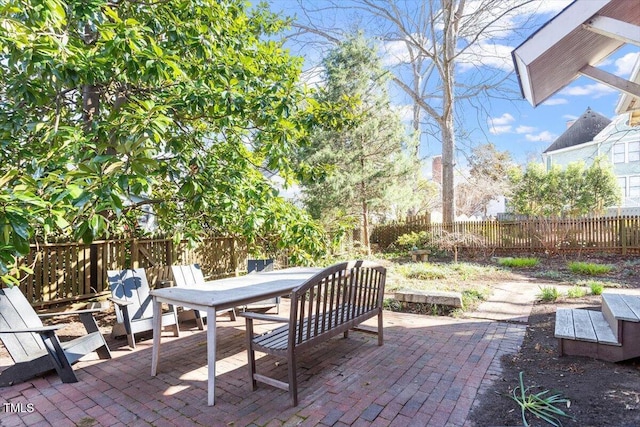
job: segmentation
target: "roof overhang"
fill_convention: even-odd
[[[623,93],[620,97],[615,109],[616,114],[621,114],[636,111],[640,111],[640,97],[636,97],[626,93]],[[635,83],[640,84],[640,54],[637,59],[631,74],[629,80]]]
[[[640,98],[640,84],[609,73],[595,66],[622,46],[628,43],[640,46],[640,8],[636,1],[624,0],[576,0],[541,28],[513,51],[512,55],[522,94],[534,107],[540,104],[579,77],[586,76],[616,89],[635,98]]]

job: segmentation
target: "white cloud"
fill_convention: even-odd
[[[494,135],[498,135],[512,132],[512,127],[510,124],[515,120],[513,116],[509,113],[505,113],[499,117],[491,117],[487,119],[488,126],[489,128],[489,132]]]
[[[394,105],[396,106],[392,106],[392,108],[399,116],[403,122],[411,122],[413,119],[413,105]]]
[[[537,134],[529,134],[525,135],[525,137],[528,141],[535,142],[550,142],[556,139],[557,139],[557,135],[551,133],[551,132],[547,131],[543,131]]]
[[[489,128],[489,132],[494,135],[498,135],[502,134],[511,133],[512,131],[512,126],[508,125],[504,126],[492,126]]]
[[[617,75],[624,76],[628,76],[630,75],[635,64],[640,54],[639,52],[633,52],[627,54],[620,58],[615,61],[616,68],[615,73]]]
[[[537,129],[535,127],[520,125],[515,129],[516,133],[521,134],[528,134],[533,132]]]
[[[489,118],[490,124],[497,125],[503,125],[511,123],[516,120],[515,119],[512,115],[508,113],[504,113],[502,116],[493,118]]]
[[[577,120],[579,116],[577,116],[569,114],[566,114],[562,116],[562,117],[567,120]]]
[[[550,98],[545,101],[542,105],[549,106],[562,105],[570,103],[567,99],[563,98]]]
[[[382,53],[381,57],[383,66],[392,66],[404,63],[410,63],[411,59],[405,42],[402,41],[385,42],[382,47]]]
[[[510,71],[514,68],[511,56],[511,51],[515,47],[496,43],[479,42],[468,47],[456,60],[457,64],[462,71],[466,71],[477,66],[488,66],[506,71]]]
[[[600,83],[594,83],[581,86],[570,86],[558,92],[562,95],[573,96],[590,96],[594,98],[599,98],[606,95],[617,92],[616,90],[605,85]]]

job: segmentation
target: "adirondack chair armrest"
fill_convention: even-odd
[[[43,318],[59,316],[77,315],[81,315],[87,313],[95,313],[103,311],[103,309],[97,308],[95,309],[87,309],[71,311],[58,312],[54,313],[44,313],[38,314],[38,317]]]
[[[5,333],[9,333],[13,334],[18,333],[40,333],[59,330],[66,325],[51,325],[49,326],[38,327],[32,328],[6,329],[0,329],[0,334]]]
[[[108,300],[109,300],[121,307],[124,307],[129,305],[133,303],[132,302],[115,298],[111,297],[109,297]]]
[[[280,317],[272,315],[258,313],[250,312],[244,312],[237,315],[250,319],[268,321],[280,323],[285,323],[289,322],[289,318]]]

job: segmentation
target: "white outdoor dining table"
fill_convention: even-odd
[[[153,346],[151,375],[156,376],[158,366],[161,336],[161,304],[166,303],[207,312],[207,352],[208,374],[208,406],[214,405],[215,397],[216,328],[216,311],[288,294],[294,289],[319,272],[321,268],[297,267],[267,272],[255,273],[242,276],[210,281],[198,287],[174,287],[155,289],[150,292],[153,299],[154,318],[153,323]]]

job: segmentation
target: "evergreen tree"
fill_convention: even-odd
[[[415,171],[413,160],[403,152],[407,136],[399,117],[391,108],[386,86],[389,76],[382,68],[374,47],[359,34],[349,38],[328,54],[323,61],[326,83],[318,99],[319,103],[345,104],[342,123],[338,127],[317,129],[313,135],[311,145],[301,156],[312,165],[325,165],[327,169],[326,178],[318,182],[307,182],[303,189],[303,200],[313,216],[333,225],[348,222],[361,224],[365,248],[370,251],[368,238],[370,221],[373,214],[384,216],[392,207],[390,190],[393,184],[409,185],[409,179]]]

